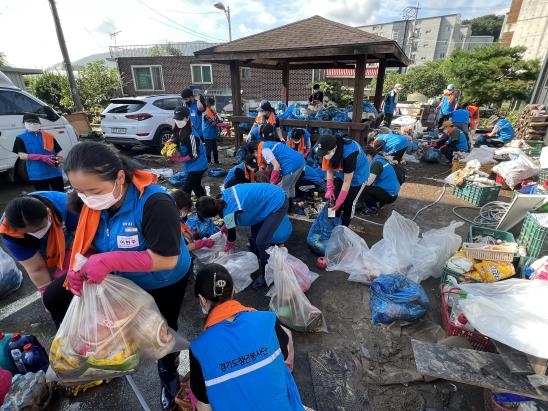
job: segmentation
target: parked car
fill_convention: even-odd
[[[73,146],[78,143],[78,138],[73,128],[67,120],[45,103],[27,92],[15,86],[5,74],[0,71],[0,172],[9,172],[9,180],[18,180],[23,181],[27,180],[25,162],[12,152],[15,137],[25,131],[22,119],[25,113],[36,113],[40,118],[42,129],[54,135],[62,149],[61,154],[65,157]]]
[[[112,100],[105,110],[101,114],[101,127],[106,141],[113,144],[117,149],[126,150],[136,145],[145,145],[160,150],[164,143],[172,137],[172,129],[174,122],[172,117],[174,109],[183,104],[182,98],[174,93],[169,95],[157,95],[117,98]]]

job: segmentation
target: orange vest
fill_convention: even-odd
[[[259,165],[262,169],[266,169],[269,167],[268,166],[262,155],[262,150],[264,143],[264,141],[262,141],[258,144],[257,151],[257,161]]]
[[[302,137],[299,142],[297,151],[302,154],[304,155],[304,154],[306,150],[304,142],[304,137]],[[289,138],[288,141],[288,146],[293,149],[295,149],[295,141],[291,138]]]
[[[267,123],[273,125],[271,126],[275,126],[276,124],[276,118],[274,112],[271,112],[268,119],[267,119],[265,123],[264,116],[260,114],[258,115],[257,116],[255,120],[258,124],[263,124]]]

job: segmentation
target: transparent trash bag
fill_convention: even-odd
[[[180,351],[188,346],[188,342],[169,327],[157,307],[153,297],[130,280],[114,275],[109,275],[99,284],[84,283],[81,297],[73,297],[67,312],[51,345],[49,356],[50,366],[47,375],[49,380],[58,380],[66,382],[88,381],[116,377],[136,371],[142,359],[159,359],[172,352]]]
[[[194,250],[193,253],[199,266],[205,264],[214,263],[221,255],[225,254],[224,250],[227,240],[226,235],[219,231],[208,238],[215,240],[214,245],[210,248],[205,247],[198,250]]]
[[[21,286],[22,280],[22,272],[17,266],[13,258],[6,252],[0,247],[0,299],[17,290]]]
[[[288,250],[284,247],[278,247],[274,246],[269,248],[267,251],[270,255],[266,270],[271,270],[272,274],[270,281],[273,281],[275,285],[275,290],[271,297],[269,306],[271,310],[275,312],[281,323],[296,331],[317,332],[326,332],[327,328],[322,314],[319,309],[312,305],[301,289],[297,280],[288,262]]]
[[[310,288],[312,283],[320,276],[316,273],[311,271],[305,263],[299,259],[288,253],[287,256],[287,263],[298,283],[300,288],[303,292],[307,292]],[[265,269],[265,278],[268,284],[273,284],[266,296],[271,296],[274,294],[276,285],[274,282],[274,271],[272,265],[267,265]]]

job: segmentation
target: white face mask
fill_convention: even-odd
[[[103,210],[107,209],[111,207],[115,204],[122,198],[123,192],[123,182],[122,184],[119,197],[115,197],[113,194],[116,188],[116,181],[113,189],[110,193],[104,194],[87,196],[81,193],[78,193],[79,198],[91,209],[96,210]]]
[[[323,157],[324,159],[329,160],[334,156],[336,149],[335,147],[334,149],[329,152]]]
[[[41,239],[46,235],[50,228],[52,223],[51,222],[51,218],[48,214],[48,222],[46,226],[38,231],[34,232],[30,233],[32,232],[26,233],[38,239]]]
[[[40,130],[41,126],[41,124],[40,123],[26,122],[24,124],[26,130],[30,132],[37,132]]]
[[[174,120],[178,128],[184,128],[188,122],[188,119],[185,119],[181,120]]]

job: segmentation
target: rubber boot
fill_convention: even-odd
[[[177,370],[179,365],[179,352],[171,353],[158,360],[158,372],[161,384],[161,405],[163,410],[170,410],[175,409],[176,406],[175,399],[180,387],[180,378]]]
[[[259,275],[254,281],[252,285],[252,288],[257,289],[266,286],[265,274],[265,270],[266,262],[259,261]]]

